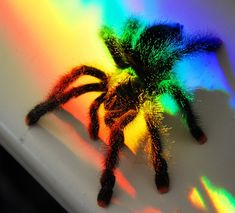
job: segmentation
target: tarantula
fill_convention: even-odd
[[[185,35],[182,24],[176,23],[161,23],[150,25],[146,25],[135,18],[129,18],[124,26],[122,34],[118,36],[110,27],[103,27],[100,34],[120,72],[125,72],[128,74],[125,80],[118,82],[115,86],[111,86],[111,76],[96,68],[84,65],[75,68],[69,73],[62,77],[50,93],[46,100],[38,104],[30,111],[26,117],[26,123],[30,126],[34,124],[45,114],[64,104],[72,98],[77,97],[87,92],[100,91],[101,93],[92,103],[89,110],[90,122],[88,129],[91,139],[98,139],[99,123],[98,114],[98,110],[101,104],[104,104],[105,111],[105,115],[104,119],[106,124],[111,130],[108,149],[106,154],[104,166],[100,180],[101,188],[98,194],[97,201],[99,206],[104,207],[108,205],[111,199],[115,182],[114,170],[116,169],[119,159],[119,153],[124,145],[124,129],[129,123],[133,121],[145,102],[149,101],[154,104],[156,96],[165,93],[170,94],[176,101],[185,119],[192,136],[201,144],[205,143],[207,138],[198,123],[190,104],[190,101],[177,82],[174,72],[172,71],[175,64],[186,56],[196,52],[215,52],[222,45],[222,41],[217,37],[209,34]],[[151,141],[152,151],[152,161],[155,172],[155,183],[157,188],[160,193],[166,193],[169,189],[169,181],[167,163],[162,154],[161,140],[159,134],[159,126],[156,125],[156,117],[150,111],[146,110],[144,114]],[[101,81],[98,83],[91,83],[75,87],[69,88],[70,85],[82,75],[89,75],[95,77]]]

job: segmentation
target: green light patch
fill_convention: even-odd
[[[165,93],[166,94],[163,94],[156,98],[157,100],[158,98],[157,102],[158,100],[162,106],[164,110],[164,112],[169,113],[171,115],[176,115],[176,114],[179,110],[179,108],[176,102],[170,95]]]

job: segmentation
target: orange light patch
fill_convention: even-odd
[[[141,210],[137,210],[133,212],[135,213],[162,213],[162,211],[158,209],[151,207],[145,207],[145,208]]]
[[[192,188],[189,194],[189,199],[193,205],[195,207],[200,210],[204,210],[204,211],[206,210],[206,206],[201,194],[200,193],[197,188],[193,187],[195,188]]]

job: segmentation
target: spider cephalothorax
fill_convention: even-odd
[[[129,18],[124,26],[122,36],[117,36],[109,27],[103,27],[100,34],[108,49],[117,67],[122,72],[126,72],[126,78],[114,85],[111,79],[115,78],[115,74],[109,76],[102,71],[95,68],[83,65],[75,68],[69,73],[62,77],[51,92],[47,99],[33,108],[28,114],[26,118],[26,122],[29,126],[35,124],[44,114],[53,110],[73,98],[88,92],[97,91],[102,92],[91,104],[89,113],[91,120],[88,131],[92,139],[98,139],[99,123],[98,114],[98,110],[101,104],[104,104],[105,110],[105,124],[110,127],[111,132],[109,140],[109,145],[105,159],[104,167],[100,181],[101,187],[97,200],[99,205],[103,207],[109,204],[111,199],[115,182],[114,170],[116,169],[119,159],[119,153],[124,144],[124,135],[123,131],[126,125],[134,120],[140,109],[144,109],[144,115],[151,140],[153,167],[156,173],[155,177],[155,181],[158,191],[165,194],[169,189],[169,180],[166,161],[162,155],[161,140],[159,134],[159,128],[156,114],[144,108],[146,101],[156,105],[156,96],[167,93],[175,99],[185,118],[186,122],[193,137],[201,144],[205,143],[207,139],[205,135],[199,126],[190,105],[190,101],[179,86],[172,70],[175,64],[184,57],[195,52],[211,52],[216,51],[220,47],[222,43],[220,39],[211,35],[202,35],[188,36],[183,33],[183,26],[177,23],[175,24],[163,23],[147,26],[142,24],[138,19]],[[89,75],[100,79],[100,83],[92,83],[80,86],[70,88],[71,84],[82,75]]]

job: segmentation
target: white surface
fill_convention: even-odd
[[[171,156],[168,160],[171,183],[171,189],[169,193],[160,196],[155,188],[153,179],[154,174],[141,157],[132,155],[129,151],[124,151],[120,167],[121,171],[134,188],[136,196],[134,198],[127,193],[117,184],[114,189],[113,202],[107,209],[100,209],[96,203],[96,198],[99,187],[99,179],[104,145],[90,140],[84,126],[68,113],[62,110],[47,116],[40,121],[38,125],[32,128],[25,127],[24,118],[29,109],[46,95],[38,91],[25,75],[24,69],[20,62],[15,59],[20,55],[7,45],[2,37],[0,43],[0,68],[1,72],[0,85],[0,142],[68,211],[75,212],[143,212],[152,209],[153,212],[200,212],[189,202],[188,197],[191,187],[197,187],[203,195],[209,212],[215,211],[205,191],[200,184],[200,176],[207,176],[213,184],[226,190],[235,196],[235,157],[234,153],[235,145],[235,112],[229,105],[229,96],[223,92],[199,90],[196,94],[196,102],[194,107],[200,116],[202,124],[209,139],[207,144],[200,146],[193,140],[178,118],[166,117],[166,123],[173,127],[167,140],[171,142],[176,141],[176,143],[170,143],[168,148]],[[235,42],[234,37],[235,33],[234,29],[235,23],[233,2],[225,1],[218,2],[206,0],[199,4],[195,1],[190,1],[190,5],[183,1],[178,1],[180,6],[166,10],[162,15],[181,22],[198,29],[202,26],[210,26],[210,30],[215,28],[224,41],[226,49],[221,50],[219,54],[219,62],[234,94],[235,81],[234,76],[235,67],[234,58]],[[189,10],[197,19],[186,20],[184,13]],[[164,7],[171,6],[167,2]],[[172,9],[177,11],[171,15]],[[45,86],[49,88],[50,84]]]

